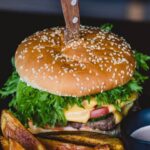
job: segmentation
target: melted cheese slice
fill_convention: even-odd
[[[95,98],[91,98],[90,102],[86,101],[88,100],[83,101],[83,105],[85,109],[91,109],[92,108],[93,109],[97,104],[97,100],[96,102]]]
[[[66,111],[64,113],[67,120],[68,121],[78,122],[85,123],[89,120],[90,116],[90,113],[92,109],[85,109],[80,107],[76,105],[75,105]]]
[[[78,122],[82,123],[86,123],[90,118],[90,113],[94,108],[97,104],[96,100],[92,98],[90,101],[90,103],[87,101],[83,101],[83,107],[85,108],[78,107],[80,106],[75,105],[67,110],[64,111],[65,116],[68,122],[69,121]]]
[[[92,98],[90,101],[90,104],[87,100],[83,101],[83,106],[84,108],[79,107],[78,105],[73,105],[75,106],[68,108],[70,109],[64,110],[64,112],[65,116],[67,121],[78,122],[83,123],[87,123],[90,118],[90,115],[91,111],[95,109],[94,107],[98,104],[97,103],[96,99]],[[109,110],[109,112],[114,114],[116,124],[120,122],[122,120],[123,116],[120,112],[118,112],[114,106],[112,104],[108,105],[104,104],[106,105],[102,105],[102,107],[107,107]],[[121,106],[122,107],[123,107],[129,103],[133,102],[137,97],[137,94],[134,93],[129,99],[129,101],[123,103],[122,101]]]
[[[115,124],[117,124],[121,122],[123,118],[123,115],[118,111],[114,111],[113,114],[114,114]]]

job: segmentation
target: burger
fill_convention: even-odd
[[[35,133],[51,131],[65,131],[69,130],[78,131],[90,131],[94,132],[109,131],[113,130],[121,121],[128,112],[142,91],[142,83],[148,78],[140,73],[141,69],[148,70],[149,68],[147,62],[150,58],[150,57],[141,53],[132,50],[129,44],[122,38],[108,30],[109,28],[90,27],[81,25],[79,31],[80,35],[79,38],[71,40],[66,43],[64,39],[64,34],[65,28],[61,27],[53,27],[36,33],[23,40],[16,50],[14,61],[14,71],[0,91],[1,97],[11,96],[12,98],[9,103],[9,108],[21,122],[27,126],[31,132]]]

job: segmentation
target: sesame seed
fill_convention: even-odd
[[[86,77],[86,80],[89,81],[89,77]]]

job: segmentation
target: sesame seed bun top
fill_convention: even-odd
[[[132,53],[131,49],[128,43],[121,37],[121,38],[114,34],[109,32],[105,32],[95,27],[90,27],[80,26],[80,38],[76,40],[73,40],[65,44],[64,39],[64,28],[59,28],[61,27],[46,29],[36,33],[27,38],[18,46],[15,57],[16,68],[22,80],[33,87],[51,93],[58,95],[65,96],[82,96],[94,94],[115,88],[124,84],[128,82],[132,78],[135,68],[135,60]]]

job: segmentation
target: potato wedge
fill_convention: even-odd
[[[43,144],[49,144],[47,145],[51,146],[55,145],[53,143],[57,141],[57,142],[66,143],[70,144],[68,143],[74,144],[80,146],[94,147],[93,148],[97,147],[97,149],[99,148],[103,149],[102,148],[108,149],[109,148],[112,150],[124,150],[124,148],[122,142],[117,138],[110,136],[97,133],[84,131],[58,131],[60,132],[55,132],[43,133],[36,135],[38,136],[40,141],[43,142],[45,143]]]
[[[83,145],[85,144],[81,145],[77,144],[78,143],[73,143],[73,140],[72,143],[64,141],[55,140],[51,139],[40,139],[42,143],[46,146],[47,150],[110,150],[110,149],[109,145],[101,145],[93,146]]]
[[[0,142],[3,149],[4,150],[9,150],[9,140],[4,137],[0,137]]]
[[[25,150],[19,143],[12,139],[7,139],[4,137],[1,138],[1,143],[3,150]]]
[[[12,113],[6,110],[3,110],[1,116],[1,128],[3,135],[5,138],[14,140],[22,145],[25,149],[30,150],[46,150],[44,146],[26,129],[25,128],[12,114]]]

